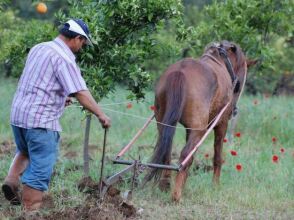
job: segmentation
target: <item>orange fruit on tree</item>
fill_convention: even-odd
[[[47,7],[45,3],[41,2],[39,2],[36,7],[36,11],[41,14],[45,14],[47,11]]]

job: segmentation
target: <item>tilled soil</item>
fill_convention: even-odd
[[[52,197],[48,193],[44,198],[43,207],[50,212],[40,212],[29,214],[25,214],[15,219],[20,220],[57,220],[55,219],[68,220],[84,219],[95,220],[107,220],[138,219],[136,208],[129,202],[124,200],[120,195],[120,191],[114,187],[110,187],[107,192],[103,199],[99,198],[99,184],[94,182],[91,178],[87,177],[82,179],[78,184],[79,190],[88,194],[83,204],[81,204],[75,207],[65,207],[57,210],[57,209],[51,211],[49,210],[54,208],[54,203]]]

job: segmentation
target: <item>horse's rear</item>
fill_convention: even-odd
[[[221,157],[222,145],[222,141],[225,136],[229,117],[235,104],[234,101],[238,99],[233,97],[238,95],[238,92],[232,93],[232,80],[224,63],[221,58],[213,48],[211,51],[207,50],[203,57],[199,60],[188,58],[180,61],[170,66],[160,78],[156,87],[155,102],[156,109],[155,114],[156,120],[162,123],[157,125],[159,134],[152,161],[153,163],[166,164],[170,164],[172,142],[177,122],[179,122],[185,127],[187,132],[186,139],[186,144],[181,153],[179,161],[182,162],[205,133],[210,123],[227,103],[231,103],[228,109],[225,111],[220,120],[215,127],[215,141],[214,148],[215,152],[214,159],[214,180],[218,183],[222,161]],[[187,178],[187,172],[192,163],[193,157],[184,168],[177,174],[174,188],[172,196],[174,200],[178,201],[181,196],[181,192]],[[170,170],[161,171],[154,169],[147,177],[147,181],[154,177],[159,181],[159,185],[161,189],[166,190],[170,187]],[[231,54],[231,59],[234,65],[233,68],[237,70],[241,68],[236,65],[240,64],[240,57],[236,58]],[[240,78],[245,80],[245,76],[240,72]],[[243,86],[243,82],[239,82]]]

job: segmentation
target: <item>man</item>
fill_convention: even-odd
[[[22,195],[22,203],[26,211],[31,211],[39,209],[42,203],[43,192],[47,190],[52,173],[57,157],[59,137],[59,133],[61,130],[59,119],[63,112],[64,108],[70,101],[68,97],[73,96],[79,101],[81,105],[97,116],[104,129],[110,127],[110,119],[103,113],[87,88],[84,80],[81,75],[80,70],[75,61],[75,57],[74,53],[78,52],[85,44],[92,44],[89,35],[89,31],[87,26],[81,19],[72,19],[65,23],[59,31],[60,35],[52,41],[39,44],[33,47],[30,51],[12,104],[11,115],[11,123],[17,147],[16,154],[4,182],[2,186],[2,190],[6,198],[13,204],[21,204],[18,194],[19,181],[20,175],[23,186]]]

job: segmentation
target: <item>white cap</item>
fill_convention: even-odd
[[[76,33],[81,35],[83,36],[87,39],[86,44],[89,45],[93,46],[93,45],[90,38],[89,33],[87,34],[85,31],[89,32],[88,31],[88,26],[81,20],[79,20],[79,23],[76,21],[72,19],[71,19],[65,23],[69,24],[69,30]],[[82,25],[84,26],[81,26]]]

